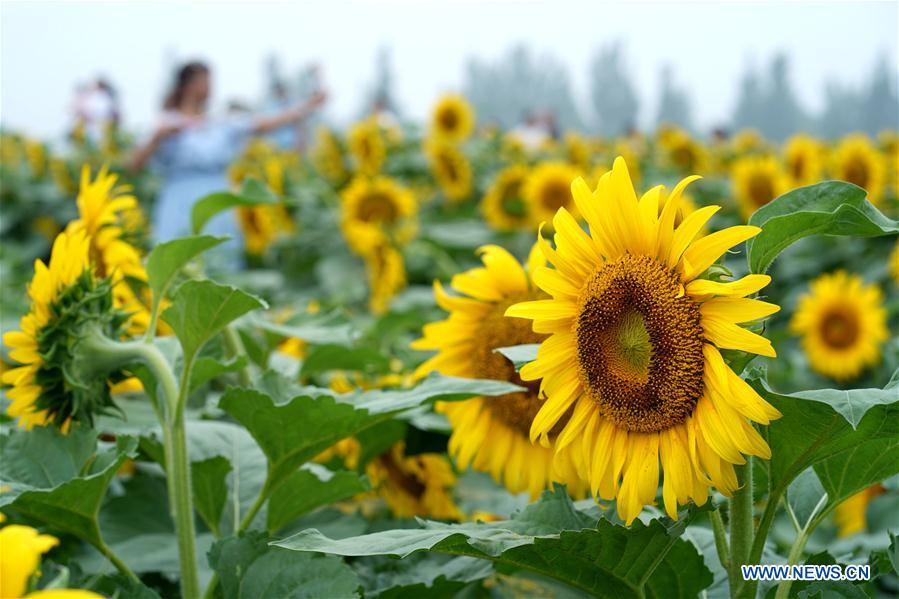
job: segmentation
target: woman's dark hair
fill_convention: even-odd
[[[209,68],[205,63],[198,61],[192,61],[183,65],[177,70],[171,90],[167,96],[164,103],[164,108],[169,110],[178,108],[182,102],[185,90],[187,86],[196,76],[209,73]]]

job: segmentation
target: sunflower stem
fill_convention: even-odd
[[[238,332],[230,325],[225,325],[223,332],[223,338],[228,356],[230,358],[238,357],[247,355],[245,348]],[[238,380],[242,386],[250,386],[252,381],[249,368],[248,366],[244,366],[238,370]]]
[[[729,552],[730,550],[728,544],[726,528],[719,508],[710,513],[710,519],[714,535],[716,551],[720,562],[723,568],[728,572],[730,567]]]
[[[731,597],[737,597],[744,582],[742,576],[741,566],[749,562],[750,550],[753,539],[753,496],[752,459],[750,455],[745,465],[735,467],[739,487],[734,493],[730,501],[730,553],[728,574]]]
[[[116,567],[119,571],[121,573],[133,581],[140,582],[140,580],[134,573],[112,550],[112,549],[102,541],[98,544],[93,546]]]

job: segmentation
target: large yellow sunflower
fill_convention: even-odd
[[[790,178],[793,187],[799,187],[813,184],[819,181],[822,175],[823,163],[822,159],[823,153],[822,145],[814,138],[806,134],[797,134],[787,140],[783,151],[787,174]]]
[[[456,202],[463,201],[471,195],[472,189],[472,172],[470,163],[461,150],[450,144],[442,142],[436,139],[431,139],[427,145],[427,153],[433,174],[445,196],[450,200]]]
[[[21,365],[2,373],[2,383],[13,386],[5,394],[10,401],[6,414],[19,419],[19,425],[29,429],[36,425],[55,424],[65,429],[72,419],[90,421],[93,416],[112,404],[106,379],[86,381],[72,378],[71,365],[73,347],[80,338],[82,328],[87,324],[100,330],[109,338],[115,339],[121,337],[125,316],[114,309],[110,279],[97,280],[91,268],[90,255],[91,240],[81,229],[70,233],[61,233],[53,244],[49,265],[36,260],[34,276],[27,290],[31,303],[29,312],[20,319],[20,330],[7,332],[3,336],[3,343],[10,348],[9,356]]]
[[[735,160],[733,167],[732,176],[734,191],[742,216],[747,220],[757,210],[789,190],[789,180],[778,161],[773,157],[748,156]]]
[[[863,369],[877,363],[880,358],[880,346],[888,337],[882,291],[876,284],[866,285],[859,275],[838,272],[820,276],[811,283],[809,292],[801,297],[790,325],[793,333],[801,336],[801,344],[814,370],[836,380],[849,380],[859,375]]]
[[[697,233],[718,209],[717,205],[698,209],[675,228],[674,221],[683,188],[698,177],[683,179],[672,192],[660,217],[657,208],[662,187],[656,187],[637,199],[624,159],[618,157],[593,194],[580,178],[571,184],[575,200],[590,229],[586,234],[567,210],[561,208],[554,217],[555,248],[538,236],[543,254],[555,268],[541,267],[533,275],[538,286],[553,298],[514,304],[505,315],[532,319],[534,331],[551,336],[540,345],[536,360],[522,368],[521,378],[531,381],[542,378],[541,389],[547,398],[534,420],[529,434],[544,443],[570,413],[556,441],[556,451],[570,447],[574,461],[596,495],[604,499],[616,498],[619,516],[630,524],[646,505],[655,501],[661,464],[664,475],[662,493],[666,512],[675,519],[678,504],[706,502],[710,483],[727,496],[739,485],[732,465],[745,463],[744,454],[770,458],[770,450],[751,422],[767,423],[781,415],[729,368],[719,350],[732,349],[774,357],[775,352],[769,340],[738,326],[776,313],[778,306],[744,296],[757,292],[771,281],[767,275],[750,275],[732,282],[705,280],[701,275],[727,251],[759,233],[758,227],[737,226],[697,238]]]
[[[474,113],[473,109],[464,96],[456,94],[447,94],[439,99],[432,112],[430,130],[433,136],[451,142],[459,142],[469,137],[474,127]]]
[[[885,185],[885,167],[882,155],[876,149],[867,136],[860,134],[855,134],[844,137],[833,151],[831,162],[831,173],[834,178],[852,183],[861,187],[867,191],[869,200],[874,204],[878,204],[882,198]]]
[[[386,177],[378,177],[371,179],[358,177],[341,193],[341,228],[348,245],[358,254],[365,255],[386,244],[402,244],[411,240],[417,229],[416,221],[418,206],[411,192],[394,180]]]
[[[401,442],[371,461],[366,466],[366,472],[376,492],[382,497],[395,516],[402,518],[418,516],[452,520],[458,520],[463,517],[451,494],[456,478],[451,466],[443,454],[427,453],[409,456],[405,455],[405,444]]]
[[[438,350],[437,354],[422,364],[415,373],[420,376],[435,369],[447,375],[508,381],[526,387],[528,391],[493,397],[479,397],[459,402],[439,404],[439,410],[447,414],[453,429],[448,448],[460,468],[472,467],[488,473],[514,493],[528,491],[533,498],[556,481],[569,483],[573,494],[582,494],[584,487],[571,466],[563,463],[554,468],[552,448],[531,444],[529,437],[531,424],[542,403],[538,395],[539,382],[524,383],[509,360],[495,350],[499,348],[544,341],[546,335],[532,332],[529,321],[504,316],[506,309],[514,303],[546,297],[535,285],[532,278],[534,271],[545,263],[536,245],[530,253],[526,270],[503,248],[493,245],[479,249],[484,266],[456,275],[452,281],[453,287],[465,295],[450,297],[436,281],[434,287],[437,304],[450,314],[446,320],[425,325],[422,338],[412,343],[413,349]]]
[[[481,208],[485,221],[496,229],[502,231],[510,231],[522,229],[532,223],[523,196],[524,183],[528,175],[528,167],[520,164],[507,167],[499,172],[495,177],[481,203]]]
[[[533,169],[526,180],[524,188],[524,197],[528,212],[531,216],[533,225],[551,219],[559,208],[564,208],[577,216],[577,209],[571,191],[571,181],[581,174],[577,169],[567,163],[559,162],[543,162]]]
[[[348,146],[349,152],[353,158],[357,172],[371,176],[375,175],[380,171],[387,154],[386,145],[376,120],[368,119],[354,124],[348,132]]]

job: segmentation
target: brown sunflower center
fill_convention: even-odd
[[[398,463],[392,451],[387,451],[378,458],[379,461],[392,485],[416,499],[420,498],[426,492],[426,487],[419,478],[412,473],[407,471],[402,464]]]
[[[441,153],[438,157],[441,169],[446,179],[450,181],[456,181],[459,177],[459,172],[457,168],[456,163],[450,155],[446,153]]]
[[[509,306],[515,303],[537,299],[536,294],[528,293],[497,303],[484,318],[477,332],[478,343],[471,357],[475,376],[480,378],[507,381],[528,389],[528,391],[485,398],[486,405],[493,415],[506,424],[525,435],[529,432],[532,421],[542,405],[539,395],[540,381],[523,381],[514,367],[513,363],[499,352],[493,351],[499,348],[541,342],[548,336],[532,332],[530,320],[505,317],[504,313]]]
[[[562,180],[554,180],[546,183],[543,188],[540,196],[542,205],[548,210],[554,212],[563,207],[567,207],[571,200],[570,184]]]
[[[704,351],[699,305],[683,294],[678,275],[647,256],[626,255],[600,267],[582,289],[575,328],[580,375],[585,388],[604,415],[626,430],[638,432],[658,432],[683,422],[693,411],[703,391]]]
[[[748,185],[749,193],[752,203],[756,206],[763,206],[774,200],[774,186],[770,177],[762,173],[756,173],[751,176]]]
[[[395,222],[398,216],[398,211],[393,199],[386,194],[379,192],[373,192],[365,195],[360,202],[357,209],[357,214],[359,219],[365,222],[378,223],[391,223]]]
[[[823,340],[829,347],[837,349],[844,349],[854,344],[859,337],[860,327],[858,316],[852,312],[839,308],[835,308],[826,313],[822,319],[820,325],[820,333]]]
[[[806,173],[806,168],[807,162],[804,154],[799,153],[793,156],[789,163],[789,168],[794,179],[800,180],[804,178]]]
[[[845,168],[845,180],[865,189],[869,182],[870,175],[868,166],[865,160],[858,156],[854,156],[848,163]]]
[[[449,132],[454,132],[457,128],[459,124],[459,119],[458,115],[454,109],[443,109],[440,113],[438,118],[441,128]]]

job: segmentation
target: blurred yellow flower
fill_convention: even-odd
[[[783,155],[787,173],[791,180],[792,187],[797,187],[810,185],[820,181],[823,169],[823,159],[824,149],[819,141],[807,134],[797,134],[790,138],[784,145]]]
[[[732,182],[737,202],[742,216],[746,221],[757,210],[787,191],[790,186],[788,177],[777,160],[770,156],[746,156],[735,161],[732,171]]]
[[[432,138],[427,144],[427,150],[432,172],[446,198],[454,202],[459,202],[468,198],[472,191],[472,175],[471,166],[462,151],[453,145]]]
[[[519,164],[507,167],[497,173],[481,203],[481,210],[486,222],[499,231],[510,231],[522,229],[532,223],[523,196],[524,183],[528,175],[528,167]]]
[[[444,141],[457,142],[467,139],[473,131],[475,118],[473,109],[464,96],[456,94],[447,94],[440,98],[434,107],[431,118],[430,131],[431,135]]]
[[[526,179],[524,189],[524,198],[534,226],[538,225],[542,222],[547,222],[549,226],[557,210],[563,207],[577,217],[577,208],[574,202],[571,190],[572,181],[582,174],[575,167],[563,162],[550,161],[541,163],[534,168]]]
[[[416,235],[418,205],[412,193],[396,181],[386,177],[377,177],[373,179],[357,177],[341,193],[340,222],[344,237],[353,251],[364,256],[385,245],[405,244]]]
[[[450,520],[462,520],[462,514],[452,497],[452,489],[456,482],[456,477],[446,457],[442,454],[428,453],[409,456],[405,455],[405,444],[402,441],[367,464],[366,471],[373,487],[386,503],[396,517],[405,518],[419,516]]]
[[[380,171],[387,154],[386,145],[376,120],[372,119],[367,119],[354,124],[350,129],[348,135],[348,149],[354,160],[356,170],[360,173],[371,176],[375,175]]]
[[[883,195],[885,184],[885,168],[883,157],[873,145],[867,136],[860,134],[853,134],[843,138],[836,147],[833,152],[831,160],[831,173],[834,178],[852,183],[866,190],[870,201],[874,204],[879,204]]]

